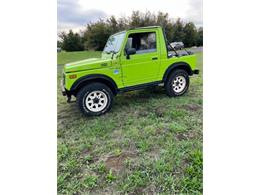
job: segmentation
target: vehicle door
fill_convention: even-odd
[[[151,82],[156,81],[157,76],[159,69],[159,44],[158,33],[154,30],[155,31],[143,32],[131,33],[127,35],[127,41],[124,48],[124,53],[121,58],[121,65],[123,77],[123,82],[125,86],[132,86]],[[129,56],[126,55],[126,51],[130,48],[134,48],[136,51],[136,53]]]

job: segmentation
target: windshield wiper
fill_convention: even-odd
[[[113,50],[109,50],[111,51],[105,51],[105,53],[109,54],[113,53],[111,54],[116,53],[118,53]]]
[[[111,51],[105,51],[106,54],[111,54],[112,53],[111,59],[113,59],[114,55],[115,54],[119,52],[117,50],[117,52],[113,50],[109,50]]]
[[[114,55],[118,53],[118,50],[117,52],[115,51],[111,51],[112,53],[111,59],[113,59]]]

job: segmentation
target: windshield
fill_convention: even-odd
[[[103,52],[108,53],[112,53],[112,52],[116,53],[119,52],[121,46],[125,36],[125,32],[122,33],[110,36],[107,42],[103,51]]]

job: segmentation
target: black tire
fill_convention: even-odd
[[[188,90],[189,86],[189,77],[188,73],[184,70],[180,69],[176,69],[178,70],[174,70],[168,77],[165,83],[165,87],[167,95],[171,97],[181,96],[182,95]],[[185,79],[185,83],[183,80],[182,83],[176,83],[178,82],[174,79],[181,79],[181,80]],[[173,84],[178,86],[173,87]],[[184,85],[186,86],[181,86]],[[177,91],[180,90],[182,91]]]
[[[104,84],[100,83],[90,83],[81,89],[77,94],[77,101],[79,108],[84,115],[89,116],[98,116],[104,114],[110,110],[112,105],[113,99],[113,94],[109,87]],[[98,94],[99,91],[105,99],[106,98],[107,98],[106,103],[106,105],[102,105],[105,107],[101,110],[93,111],[94,108],[87,108],[92,106],[86,105],[87,97],[90,102],[92,100],[94,106],[95,103],[97,106],[97,102],[94,103],[94,102],[95,101],[91,99],[92,95]],[[96,101],[100,101],[99,98],[95,97],[94,99],[99,99]],[[101,100],[101,101],[105,102],[102,100]]]

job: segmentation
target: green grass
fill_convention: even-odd
[[[202,52],[197,53],[198,61],[198,66],[201,71],[201,75],[192,77],[189,91],[184,96],[177,98],[170,98],[165,95],[164,89],[160,87],[121,94],[116,97],[111,111],[103,116],[87,118],[80,113],[75,103],[68,104],[62,95],[58,85],[58,194],[149,194],[153,193],[168,194],[202,194],[202,106],[203,102],[202,95]],[[71,53],[60,53],[59,64],[69,62]],[[73,56],[70,60],[79,59],[84,56],[99,56],[99,52],[91,53],[81,52],[77,57]],[[61,76],[61,66],[58,66],[58,81]]]

